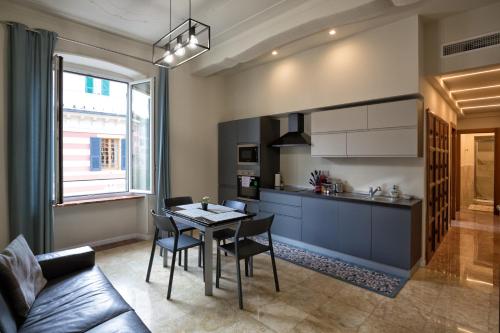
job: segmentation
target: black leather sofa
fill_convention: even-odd
[[[26,319],[21,321],[14,317],[0,284],[0,332],[4,333],[19,332],[142,332],[150,332],[134,311],[114,288],[102,272],[95,264],[95,253],[89,246],[76,249],[51,253],[37,256],[44,275],[48,282],[44,289],[40,292],[34,302]]]

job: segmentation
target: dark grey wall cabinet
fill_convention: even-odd
[[[220,185],[218,191],[218,202],[221,203],[225,200],[235,200],[237,197],[237,190],[236,186],[228,186]]]
[[[406,209],[393,207],[375,206],[372,207],[372,260],[389,265],[398,267],[409,270],[419,260],[421,253],[421,240],[419,236],[421,235],[421,204],[419,207],[414,209]]]
[[[338,251],[361,258],[370,259],[371,255],[371,205],[362,203],[339,202],[339,246]]]
[[[334,201],[310,198],[303,197],[302,200],[302,241],[311,244],[333,250],[338,250],[339,246],[339,228],[338,207],[338,203]]]
[[[219,160],[219,185],[232,186],[236,187],[237,165],[237,141],[238,125],[236,121],[230,121],[232,122],[219,123],[219,140],[218,138],[219,148],[218,154]]]
[[[250,143],[261,143],[261,118],[250,118],[246,119],[237,120],[237,140],[239,144]]]

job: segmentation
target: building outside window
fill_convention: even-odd
[[[151,192],[151,124],[152,104],[151,81],[144,81],[136,84],[105,79],[64,71],[63,78],[63,189],[64,197],[79,196],[132,191]]]

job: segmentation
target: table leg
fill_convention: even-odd
[[[209,227],[205,231],[204,241],[205,243],[204,249],[205,249],[204,253],[205,257],[205,296],[212,296],[213,292],[213,232]]]

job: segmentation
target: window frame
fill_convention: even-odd
[[[127,149],[127,164],[126,168],[127,172],[128,188],[128,193],[154,194],[155,171],[155,152],[154,148],[155,132],[155,104],[155,77],[144,79],[129,82],[128,97],[128,115],[127,119],[128,123],[127,134],[127,140],[128,144]],[[130,137],[132,132],[131,130],[132,124],[132,86],[138,84],[145,83],[150,82],[150,132],[150,171],[149,175],[150,181],[150,190],[141,190],[132,188],[130,172],[130,161],[132,161],[132,153]]]
[[[140,194],[154,194],[154,166],[155,157],[154,142],[156,128],[154,124],[156,107],[155,94],[155,77],[134,81],[129,81],[109,75],[96,74],[95,71],[88,71],[77,68],[67,68],[63,65],[57,72],[60,71],[60,77],[54,77],[58,82],[60,89],[59,93],[54,96],[58,99],[58,103],[54,103],[54,110],[57,115],[56,119],[62,131],[53,144],[59,147],[61,153],[54,156],[57,160],[56,164],[61,168],[54,182],[60,184],[59,194],[56,194],[56,204],[60,205],[68,202],[82,200],[91,200],[95,198],[99,200],[106,197],[113,198],[121,194],[129,195]],[[126,129],[125,141],[126,145],[125,178],[126,186],[125,191],[69,196],[65,196],[63,189],[64,183],[63,163],[64,159],[63,148],[62,150],[64,135],[63,121],[64,107],[63,101],[64,91],[64,73],[67,73],[127,84],[127,98]],[[132,118],[131,99],[131,88],[133,84],[143,83],[150,82],[151,97],[150,116],[150,171],[149,175],[151,184],[150,190],[138,190],[132,189],[131,184],[130,159],[131,161],[131,122]],[[120,159],[117,161],[118,169],[122,167],[121,150],[118,155]],[[118,140],[118,149],[121,149],[122,140]],[[59,57],[62,64],[64,64],[63,57]],[[85,93],[87,88],[85,85]]]

